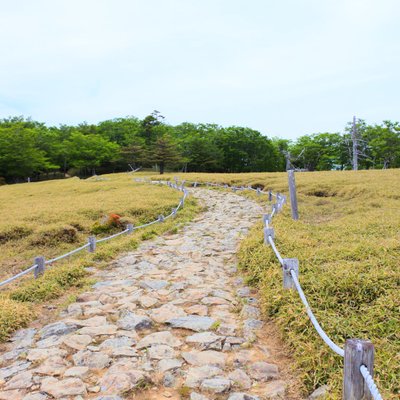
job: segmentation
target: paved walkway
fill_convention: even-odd
[[[40,329],[29,328],[17,332],[10,343],[8,352],[0,355],[0,400],[93,399],[99,400],[140,399],[184,399],[199,400],[214,399],[245,400],[285,398],[286,383],[281,379],[279,367],[269,361],[269,351],[260,338],[263,324],[259,319],[259,309],[250,289],[237,277],[235,255],[238,243],[263,212],[259,206],[246,198],[230,193],[197,189],[192,193],[207,206],[207,210],[177,234],[142,243],[138,250],[128,254],[97,274],[93,291],[84,293],[60,315],[59,320]]]

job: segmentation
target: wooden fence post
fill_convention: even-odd
[[[373,377],[374,347],[371,342],[357,339],[348,339],[345,344],[343,391],[343,400],[371,400],[372,396],[360,371],[360,367],[363,365],[367,368]]]
[[[295,287],[292,276],[290,271],[293,270],[298,278],[299,272],[299,260],[296,258],[284,258],[283,261],[283,285],[284,289],[294,289]]]
[[[89,236],[88,241],[89,244],[88,248],[88,252],[92,253],[95,252],[96,248],[96,237],[94,236]]]
[[[128,224],[127,225],[128,233],[132,233],[134,229],[134,225],[130,223]]]
[[[291,211],[293,220],[298,220],[299,218],[297,201],[296,186],[295,179],[294,170],[288,170],[288,176],[289,188],[291,207]]]
[[[271,223],[271,218],[270,214],[264,214],[262,219],[263,221],[263,225],[266,226],[266,225]]]
[[[268,237],[271,236],[273,240],[274,236],[274,229],[272,228],[264,228],[264,243],[268,245],[270,245]]]
[[[45,268],[45,258],[41,256],[39,257],[35,257],[34,263],[38,266],[34,269],[34,277],[35,279],[39,277],[44,274]]]
[[[268,200],[271,201],[272,201],[272,192],[270,189],[268,192]]]
[[[165,220],[164,215],[159,215],[158,219],[160,223],[161,222],[164,222],[164,218]]]

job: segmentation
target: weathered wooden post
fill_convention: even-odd
[[[360,367],[364,365],[373,377],[374,345],[369,341],[354,339],[348,339],[345,344],[344,355],[344,368],[343,391],[343,400],[371,400],[372,396],[360,371]]]
[[[266,228],[268,227],[264,228],[264,243],[268,245],[270,245],[269,241],[269,237],[270,235],[273,240],[274,236],[274,229],[272,228]]]
[[[96,248],[96,237],[94,236],[89,236],[88,241],[89,244],[88,248],[88,252],[92,253],[95,252]]]
[[[165,218],[163,215],[159,215],[158,217],[158,221],[160,222],[164,222]]]
[[[262,219],[263,221],[263,225],[266,226],[271,223],[271,215],[269,214],[264,214]]]
[[[288,170],[288,176],[289,190],[291,206],[291,211],[293,220],[297,220],[299,219],[298,208],[297,200],[296,187],[295,179],[294,170]]]
[[[291,274],[292,269],[295,273],[298,278],[299,272],[299,260],[296,258],[284,258],[283,261],[283,288],[286,289],[294,289],[295,285]]]
[[[128,233],[132,233],[134,230],[134,225],[130,223],[128,224],[127,225]]]
[[[173,207],[172,212],[173,217],[176,217],[177,211],[175,207],[174,209]]]
[[[260,196],[261,194],[260,188],[258,186],[256,190],[257,191],[257,195]]]
[[[270,189],[268,192],[268,201],[272,201],[272,192]]]
[[[34,277],[35,279],[39,277],[44,274],[45,268],[45,258],[41,256],[37,257],[35,257],[34,263],[36,264],[36,268],[34,270]]]

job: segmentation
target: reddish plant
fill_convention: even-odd
[[[108,217],[108,224],[112,226],[117,226],[121,225],[121,221],[120,220],[121,216],[117,214],[111,213]]]

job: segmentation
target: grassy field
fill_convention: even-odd
[[[167,215],[178,203],[183,193],[165,187],[136,183],[131,174],[114,174],[95,179],[81,180],[77,178],[62,180],[5,186],[0,187],[0,280],[5,279],[33,264],[34,256],[44,256],[48,259],[62,254],[86,243],[89,235],[95,234],[99,238],[121,231],[128,222],[137,225],[152,221],[162,214]],[[24,325],[35,317],[34,304],[44,302],[62,296],[70,287],[81,288],[88,284],[88,276],[84,267],[92,266],[103,267],[121,252],[136,248],[139,242],[153,237],[163,232],[169,231],[174,232],[179,225],[192,218],[197,209],[193,199],[188,198],[176,219],[170,219],[161,224],[156,224],[98,245],[95,253],[91,254],[85,250],[70,258],[55,263],[42,278],[34,280],[31,274],[0,291],[0,340],[4,340],[14,330]],[[120,225],[107,224],[110,214],[120,215]]]
[[[336,343],[342,346],[347,338],[369,339],[374,343],[376,351],[376,381],[385,399],[394,399],[399,397],[400,365],[400,265],[400,170],[298,173],[296,177],[299,197],[300,221],[291,221],[289,205],[274,220],[276,243],[283,257],[297,257],[300,261],[300,281],[311,305],[323,328]],[[178,201],[180,194],[169,189],[132,183],[132,175],[119,174],[106,176],[103,181],[72,179],[66,180],[0,187],[0,275],[4,278],[31,264],[34,256],[41,255],[52,257],[84,243],[106,214],[116,213],[132,223],[146,222],[171,209]],[[309,392],[323,384],[330,385],[329,399],[339,399],[342,381],[342,359],[334,354],[321,340],[310,323],[295,291],[282,291],[280,267],[271,249],[263,244],[262,226],[260,221],[243,242],[239,251],[239,261],[249,283],[259,287],[265,317],[274,321],[279,328],[283,339],[289,344],[296,363],[294,367],[302,377]],[[45,301],[58,296],[71,286],[81,287],[87,284],[84,266],[103,266],[120,252],[136,247],[139,241],[168,230],[173,231],[177,223],[190,219],[197,209],[191,199],[178,219],[157,225],[99,246],[95,254],[85,253],[55,267],[38,280],[28,279],[2,294],[0,298],[0,338],[4,338],[14,329],[25,324],[34,317],[32,303]],[[232,184],[251,184],[287,194],[287,175],[283,173],[253,173],[249,174],[167,174],[163,177],[170,180],[174,175],[187,180],[218,182]],[[265,201],[264,197],[258,198],[254,192],[245,192],[257,201]],[[266,204],[266,213],[271,208]]]
[[[273,221],[276,237],[275,242],[283,257],[300,259],[300,281],[312,308],[325,331],[338,345],[343,346],[346,338],[370,339],[375,345],[376,381],[385,399],[399,398],[400,365],[400,170],[387,170],[382,171],[357,171],[300,173],[296,175],[299,203],[300,219],[297,223],[291,219],[289,205]],[[320,339],[308,319],[296,291],[283,291],[280,267],[271,249],[263,244],[262,225],[260,221],[243,242],[239,254],[240,265],[247,275],[248,282],[259,287],[265,316],[276,321],[283,338],[290,346],[296,362],[295,367],[302,377],[309,392],[325,383],[330,386],[329,399],[341,399],[342,371],[343,363],[341,357],[335,355]],[[250,184],[272,189],[287,194],[287,175],[283,173],[252,174],[181,174],[181,179],[238,184]],[[254,193],[249,193],[253,198],[258,199]]]

